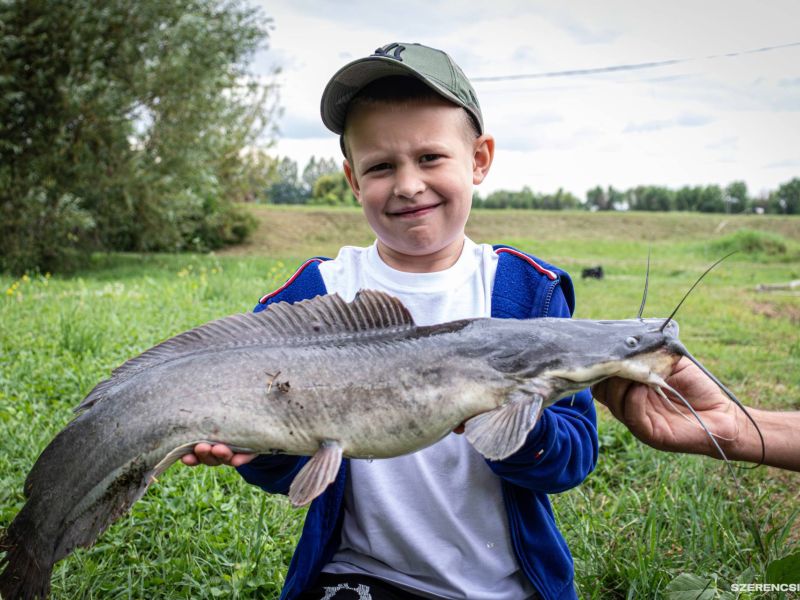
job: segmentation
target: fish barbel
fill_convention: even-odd
[[[309,503],[335,479],[342,457],[379,458],[407,454],[437,442],[463,422],[467,439],[488,460],[502,460],[520,449],[544,407],[610,376],[620,376],[659,387],[681,353],[676,324],[658,319],[595,321],[572,319],[468,319],[431,326],[416,326],[402,302],[381,292],[362,291],[348,304],[335,294],[293,304],[275,304],[263,312],[234,315],[177,335],[114,369],[112,377],[98,384],[78,407],[80,414],[47,445],[23,484],[27,502],[0,538],[1,561],[0,594],[6,600],[44,598],[49,594],[52,566],[79,546],[91,546],[103,530],[125,513],[160,473],[200,442],[223,443],[240,452],[277,453],[312,456],[291,485],[290,498],[295,506]]]

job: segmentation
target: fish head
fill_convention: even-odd
[[[609,377],[617,376],[645,383],[653,384],[670,373],[675,362],[685,353],[678,336],[679,327],[675,321],[660,319],[640,319],[605,321],[578,319],[548,319],[516,321],[516,332],[506,337],[507,343],[501,343],[495,352],[495,367],[524,379],[536,379],[550,397],[558,398],[581,390]]]

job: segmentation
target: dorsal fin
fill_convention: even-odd
[[[390,329],[406,329],[414,326],[413,318],[400,300],[388,294],[372,290],[359,291],[352,302],[347,303],[337,294],[322,296],[292,304],[283,302],[272,304],[262,312],[238,314],[216,320],[175,336],[155,346],[113,370],[111,378],[99,383],[75,410],[79,411],[90,407],[106,395],[110,388],[128,379],[141,371],[196,351],[235,346],[243,346],[268,342],[310,341],[336,335],[366,333]]]

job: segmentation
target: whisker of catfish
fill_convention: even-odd
[[[640,306],[637,316],[637,319],[641,319],[642,317],[646,302],[648,292],[649,280],[650,267],[651,251],[651,247],[649,247],[648,252],[646,272],[645,282],[642,300]]]
[[[691,418],[687,412],[683,412],[676,406],[681,404],[680,403],[672,400],[664,394],[659,394],[659,396],[667,407],[679,415],[693,426],[703,429],[702,424]],[[727,441],[734,441],[735,438],[728,438],[708,429],[706,433],[720,440]],[[662,385],[667,386],[666,381],[665,383],[662,378],[657,385]]]
[[[723,383],[706,368],[681,344],[677,342],[676,347],[678,352],[687,358],[693,363],[710,379],[717,385],[720,389],[744,414],[754,427],[760,439],[761,451],[761,456],[758,463],[752,466],[744,466],[740,468],[756,468],[764,464],[766,452],[766,446],[764,437],[760,428],[748,410],[730,389],[726,387]]]
[[[669,399],[663,390],[666,389],[682,402],[682,404],[689,410],[696,420],[701,426],[703,430],[712,442],[719,455],[724,461],[740,492],[742,489],[731,463],[727,456],[715,438],[702,419],[687,400],[676,390],[664,381],[661,387],[656,388],[657,393],[665,400],[669,403]]]
[[[673,318],[679,309],[694,289],[706,275],[718,265],[732,255],[736,253],[736,251],[734,251],[724,256],[715,262],[703,272],[689,289],[670,315],[664,322],[659,329],[659,331],[663,331],[666,326]]]

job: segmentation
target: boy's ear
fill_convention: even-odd
[[[479,184],[484,180],[490,169],[494,157],[495,141],[492,135],[484,134],[474,140],[473,151],[473,184]]]
[[[358,183],[357,179],[349,162],[347,158],[343,162],[343,168],[345,176],[355,197],[359,204],[361,204],[360,193],[360,187]]]

